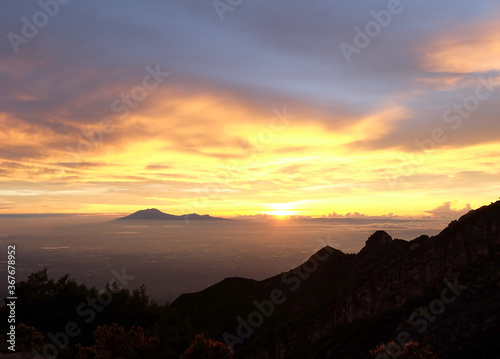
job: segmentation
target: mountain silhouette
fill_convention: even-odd
[[[117,220],[185,220],[192,221],[190,220],[199,221],[228,221],[229,219],[222,218],[218,217],[213,217],[209,215],[199,215],[195,213],[182,215],[178,216],[169,214],[162,212],[158,209],[152,208],[153,209],[140,210],[130,215],[116,219]]]
[[[423,235],[411,241],[394,239],[384,231],[377,231],[368,239],[364,248],[358,254],[347,254],[328,246],[321,249],[302,265],[289,271],[261,281],[242,278],[228,278],[198,293],[183,294],[172,303],[172,307],[195,324],[198,330],[233,346],[239,358],[366,358],[368,351],[383,342],[411,339],[431,348],[442,358],[491,358],[499,356],[500,311],[500,201],[470,212],[453,222],[438,235],[431,237]]]

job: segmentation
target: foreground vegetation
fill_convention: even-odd
[[[130,291],[117,285],[107,286],[105,290],[98,291],[94,286],[90,288],[71,279],[66,275],[57,280],[49,279],[47,268],[30,275],[27,280],[18,284],[17,289],[18,297],[23,298],[17,310],[16,352],[30,352],[36,357],[54,357],[66,359],[112,359],[116,358],[131,359],[147,358],[212,359],[233,359],[233,352],[223,343],[207,338],[205,334],[200,334],[193,323],[182,317],[169,304],[159,305],[149,299],[144,287]],[[388,347],[378,347],[370,353],[374,358],[390,357],[394,351]],[[406,348],[398,358],[437,358],[420,351],[418,356],[409,356]],[[4,304],[1,310],[3,315],[7,314],[7,308]],[[1,349],[7,353],[5,344]],[[2,332],[7,333],[7,326]]]
[[[212,341],[196,331],[186,318],[182,318],[169,304],[159,305],[149,299],[144,287],[130,291],[115,284],[100,291],[95,288],[80,284],[66,275],[57,280],[49,279],[47,268],[30,275],[26,281],[17,284],[17,297],[22,298],[17,305],[16,352],[26,351],[36,355],[61,358],[94,359],[128,358],[178,358],[182,355],[182,359],[199,358],[231,358],[231,352],[223,343]],[[7,353],[6,340],[2,337],[2,351]],[[2,333],[7,333],[6,320],[2,320]],[[7,316],[7,308],[4,304],[1,310],[3,315]],[[197,356],[201,352],[209,353],[204,356]]]

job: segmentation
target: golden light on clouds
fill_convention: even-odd
[[[493,18],[497,5],[469,16],[470,8],[463,4],[450,14],[450,3],[435,5],[422,15],[419,9],[405,11],[406,21],[393,21],[354,58],[350,65],[334,45],[349,40],[343,36],[358,25],[359,5],[353,2],[340,9],[333,3],[330,15],[326,6],[320,14],[334,18],[341,11],[347,11],[343,21],[325,21],[321,16],[306,18],[292,6],[276,20],[285,31],[263,31],[263,19],[250,13],[235,19],[235,28],[208,21],[201,10],[180,21],[175,17],[155,23],[134,13],[129,18],[142,36],[125,36],[126,31],[108,31],[109,24],[96,21],[94,30],[106,35],[98,45],[90,40],[88,30],[66,21],[63,29],[55,22],[16,54],[7,52],[0,62],[0,81],[5,92],[0,97],[0,213],[53,212],[126,213],[153,206],[172,214],[194,213],[230,216],[264,213],[281,216],[362,213],[369,215],[420,215],[456,198],[453,209],[482,205],[498,197],[500,178],[500,151],[498,114],[500,50],[499,20]],[[140,87],[148,68],[170,73],[149,92]],[[117,112],[112,104],[135,92],[145,93],[144,98]],[[426,151],[418,146],[437,129],[447,138]],[[474,98],[481,75],[491,88],[484,100]],[[117,19],[116,26],[129,29],[130,24]],[[96,20],[84,11],[81,19]],[[450,110],[454,120],[445,122]],[[168,6],[189,6],[179,2]]]
[[[407,114],[403,108],[396,107],[371,117],[372,122],[362,120],[339,135],[329,132],[314,124],[308,126],[299,120],[273,133],[272,139],[259,142],[258,132],[266,125],[253,124],[252,119],[247,119],[236,125],[229,119],[223,133],[212,133],[212,140],[221,144],[198,151],[169,146],[169,134],[163,132],[163,122],[144,117],[134,117],[129,120],[147,127],[149,132],[158,134],[158,138],[149,140],[131,138],[117,147],[107,145],[106,140],[84,159],[89,165],[82,164],[68,167],[54,165],[58,159],[47,157],[37,166],[21,160],[13,162],[9,175],[30,178],[48,190],[2,191],[2,198],[14,200],[18,212],[30,210],[32,200],[43,202],[59,212],[129,212],[138,208],[156,206],[170,213],[193,212],[225,215],[265,213],[282,217],[290,215],[322,215],[334,210],[338,213],[347,213],[354,210],[353,203],[361,203],[365,212],[374,215],[381,215],[396,211],[404,216],[431,208],[436,201],[441,203],[458,193],[466,194],[475,178],[466,178],[462,170],[475,171],[492,183],[490,188],[482,187],[484,194],[476,193],[479,204],[497,186],[490,163],[500,157],[496,144],[459,149],[443,149],[426,153],[419,164],[405,164],[407,154],[392,150],[383,150],[372,152],[351,152],[344,145],[369,132],[369,123],[376,128],[368,136],[376,137],[390,130],[391,122]],[[244,128],[250,142],[250,149],[233,145],[232,150],[227,139],[241,136],[240,126]],[[27,135],[21,130],[17,133],[23,141]],[[435,192],[434,187],[438,182],[440,190],[439,197]],[[478,156],[485,159],[484,163],[476,161]],[[199,133],[199,128],[193,127],[194,134]],[[235,157],[220,156],[225,152]],[[411,209],[406,206],[409,201],[413,204]],[[458,174],[450,179],[449,173]],[[457,186],[461,181],[463,189]],[[70,198],[69,202],[60,200]]]

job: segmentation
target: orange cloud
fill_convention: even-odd
[[[449,30],[442,34],[438,34],[437,38],[418,50],[424,54],[424,67],[430,71],[439,72],[461,73],[462,74],[478,72],[486,72],[494,70],[500,70],[500,34],[498,31],[500,24],[500,20],[495,19],[488,22],[478,23],[468,25],[451,27]]]

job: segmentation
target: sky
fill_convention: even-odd
[[[0,213],[127,213],[154,207],[171,214],[197,213],[228,216],[263,214],[329,216],[352,214],[414,216],[452,216],[497,200],[500,192],[500,108],[500,4],[493,0],[352,1],[250,0],[131,1],[63,0],[20,1],[5,0],[0,15]]]

